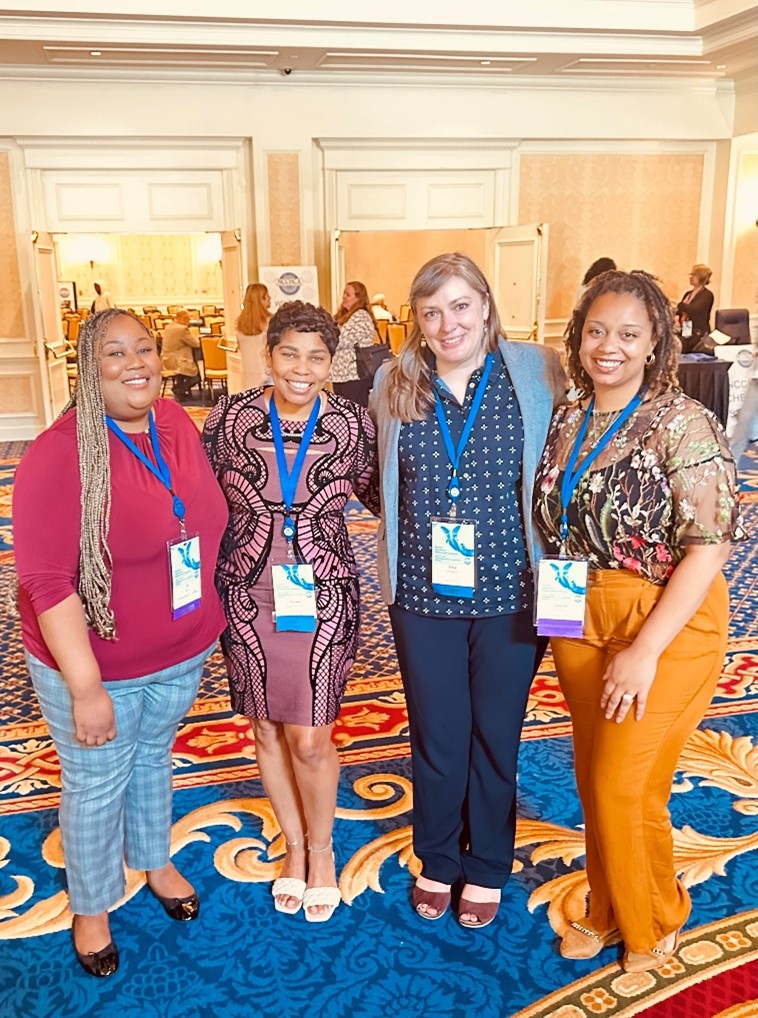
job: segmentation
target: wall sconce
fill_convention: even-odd
[[[31,230],[31,236],[32,244],[35,246],[39,238],[39,232],[35,230]]]

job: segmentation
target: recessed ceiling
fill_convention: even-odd
[[[356,13],[354,0],[329,0],[328,18],[312,18],[313,0],[290,0],[286,17],[274,0],[260,0],[248,6],[236,0],[215,0],[211,15],[207,1],[161,2],[159,15],[147,0],[101,3],[79,0],[77,10],[60,0],[43,7],[16,1],[16,10],[0,13],[0,73],[7,76],[50,76],[152,77],[262,77],[281,74],[354,81],[365,75],[373,79],[462,75],[495,78],[587,76],[739,78],[756,72],[758,65],[758,5],[739,0],[565,0],[533,0],[528,4],[506,4],[499,0],[475,0],[450,18],[451,6],[439,3],[433,13],[441,20],[428,22],[429,0],[385,0],[386,21],[380,24]],[[239,16],[254,6],[256,18]]]

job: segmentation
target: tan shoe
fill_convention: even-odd
[[[570,922],[568,929],[561,939],[559,951],[562,957],[574,960],[584,960],[594,958],[603,948],[620,940],[620,933],[617,928],[602,934],[577,922]]]
[[[679,944],[680,931],[677,930],[658,941],[656,945],[648,952],[636,952],[628,951],[623,955],[622,966],[624,971],[632,973],[637,972],[654,971],[660,969],[670,961]]]

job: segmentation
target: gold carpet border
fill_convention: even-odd
[[[674,959],[660,970],[646,973],[624,973],[618,962],[608,965],[558,990],[514,1014],[510,1018],[590,1018],[601,1015],[605,1018],[630,1018],[690,987],[749,962],[758,960],[758,908],[708,924],[684,933]]]

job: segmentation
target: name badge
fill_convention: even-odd
[[[199,534],[168,542],[172,616],[174,620],[178,619],[199,607],[201,599],[201,567]]]
[[[682,322],[681,334],[683,338],[691,338],[693,330],[693,325],[692,320],[688,318]]]
[[[271,566],[274,600],[274,618],[276,631],[312,632],[316,630],[317,616],[315,578],[312,565],[294,562]]]
[[[588,572],[588,562],[584,560],[545,558],[539,562],[537,570],[537,593],[535,607],[535,619],[538,636],[582,637],[584,629]]]
[[[453,518],[431,520],[432,568],[432,587],[435,593],[445,596],[469,599],[473,598],[476,586],[476,547],[475,526],[474,522]]]

